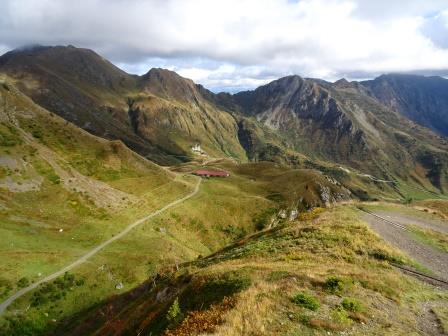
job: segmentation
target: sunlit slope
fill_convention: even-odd
[[[39,274],[45,274],[57,268],[119,231],[133,220],[169,201],[177,198],[188,190],[188,186],[176,180],[172,174],[132,152],[119,141],[112,142],[95,137],[36,105],[18,91],[11,83],[2,81],[0,85],[1,98],[0,111],[1,122],[0,127],[0,208],[2,264],[1,278],[13,285],[22,277],[37,278]],[[14,289],[3,291],[2,298]]]
[[[432,287],[404,275],[390,266],[391,263],[412,264],[410,260],[388,246],[361,221],[356,208],[339,206],[323,212],[315,210],[302,220],[291,222],[285,221],[277,227],[240,240],[224,249],[208,257],[160,272],[133,291],[114,297],[62,323],[54,334],[103,334],[126,335],[142,334],[161,335],[277,335],[281,334],[322,335],[338,332],[349,332],[354,335],[413,334],[431,334],[432,314],[446,323],[443,307],[447,299],[446,291]]]

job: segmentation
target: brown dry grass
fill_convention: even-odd
[[[184,319],[180,325],[174,329],[166,331],[164,335],[167,336],[183,336],[196,335],[199,333],[207,333],[214,332],[217,326],[223,322],[223,317],[224,313],[233,308],[235,304],[235,299],[233,298],[226,297],[221,303],[213,305],[207,310],[203,311],[195,311],[189,312],[188,316]]]
[[[238,301],[234,308],[224,316],[224,323],[217,327],[213,335],[220,336],[241,336],[239,335],[255,336],[269,334],[268,329],[273,320],[271,313],[276,310],[272,308],[276,303],[267,293],[273,293],[277,289],[277,285],[264,282],[260,282],[238,296]]]

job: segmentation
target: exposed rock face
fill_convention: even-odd
[[[285,129],[291,126],[290,121],[311,120],[316,122],[320,122],[321,126],[328,129],[335,128],[339,129],[343,132],[350,132],[354,131],[353,125],[349,119],[345,117],[343,112],[334,98],[332,98],[329,92],[315,82],[303,79],[298,76],[288,76],[280,79],[259,88],[254,91],[248,91],[239,93],[234,96],[245,112],[256,117],[272,128],[277,129]]]
[[[370,89],[371,94],[387,106],[414,121],[437,132],[442,135],[448,136],[448,80],[440,77],[427,77],[411,75],[392,74],[394,75],[383,75],[373,80],[361,82],[364,86]]]
[[[365,150],[365,142],[363,130],[357,126],[328,89],[315,81],[304,79],[298,76],[285,77],[252,91],[238,93],[234,97],[244,112],[255,117],[270,128],[286,134],[297,147],[309,152],[319,152],[324,156],[343,160],[347,160],[355,153],[362,154]]]
[[[447,148],[446,142],[424,129],[414,124],[395,111],[385,106],[371,94],[368,88],[357,82],[349,82],[344,79],[333,83],[312,79],[304,79],[297,76],[288,76],[272,82],[253,91],[242,92],[233,96],[234,100],[244,114],[255,117],[259,121],[289,141],[294,149],[311,156],[347,164],[362,171],[368,171],[379,178],[390,179],[390,175],[397,175],[403,178],[415,170],[418,164],[423,165],[427,171],[419,177],[430,179],[432,183],[441,190],[445,184],[444,179],[446,168],[440,168],[435,172],[421,160],[421,154],[430,152],[429,156],[438,157],[442,167],[447,167],[448,159],[443,153]],[[245,133],[249,151],[253,151],[255,141]]]

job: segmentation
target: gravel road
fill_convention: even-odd
[[[386,211],[374,211],[374,213],[387,219],[398,223],[406,226],[411,224],[419,226],[423,228],[430,229],[447,234],[448,234],[448,221],[427,218],[414,216],[407,214],[403,214],[398,212]]]
[[[418,241],[414,240],[411,236],[408,231],[385,221],[380,218],[374,216],[366,213],[362,217],[370,226],[375,231],[384,239],[392,245],[398,248],[422,265],[430,270],[440,278],[448,281],[448,254]],[[448,224],[441,221],[435,221],[431,220],[391,211],[371,211],[376,215],[384,218],[384,219],[398,223],[405,227],[408,225],[416,225],[424,228],[428,228],[442,232],[447,233]]]

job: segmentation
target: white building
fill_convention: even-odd
[[[203,153],[202,149],[201,148],[200,144],[196,144],[192,147],[192,151],[194,152]]]

